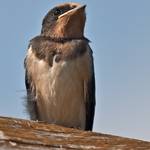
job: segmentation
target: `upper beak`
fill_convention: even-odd
[[[59,16],[58,19],[59,19],[65,16],[71,16],[77,13],[84,12],[86,7],[86,5],[81,5],[83,6],[79,6],[68,11]]]

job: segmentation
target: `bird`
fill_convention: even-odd
[[[26,101],[26,108],[29,115],[30,119],[63,126],[65,127],[78,129],[92,131],[93,127],[94,118],[96,101],[95,98],[95,82],[94,63],[93,52],[89,44],[90,41],[84,36],[84,31],[86,19],[86,5],[82,5],[79,3],[68,2],[70,3],[63,3],[55,6],[47,13],[42,22],[42,26],[41,33],[30,40],[24,61],[25,73],[25,83],[27,96]]]

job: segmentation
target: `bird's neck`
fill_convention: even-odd
[[[46,31],[48,32],[44,32],[40,34],[43,36],[51,39],[65,39],[63,40],[68,39],[68,40],[71,39],[83,39],[84,37],[84,36],[82,33],[81,35],[71,34],[62,33],[58,32],[60,33],[54,32]]]
[[[88,42],[90,42],[90,40],[83,36],[84,37],[56,37],[48,36],[44,34],[39,35],[44,38],[46,40],[53,41],[54,42],[63,43],[68,42],[74,40],[84,40]]]
[[[50,28],[46,26],[43,27],[41,33],[41,35],[48,37],[50,37],[56,39],[80,39],[84,37],[84,28],[79,27],[81,28],[76,27],[75,29],[75,27],[73,28],[74,27],[70,28],[68,26],[68,28],[61,25],[60,26],[57,24],[53,26],[50,27],[52,28]]]

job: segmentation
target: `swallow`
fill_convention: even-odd
[[[47,123],[50,123],[83,130],[92,130],[93,126],[94,117],[95,109],[95,82],[93,53],[89,45],[89,41],[84,35],[84,30],[86,19],[86,15],[85,11],[86,5],[82,5],[77,3],[66,3],[59,5],[50,10],[44,18],[42,24],[41,34],[37,36],[30,40],[26,56],[24,61],[25,71],[25,82],[27,94],[26,107],[30,117],[33,120],[43,121]]]

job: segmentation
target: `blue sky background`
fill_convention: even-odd
[[[124,1],[116,0],[94,0],[90,1],[84,0],[74,0],[74,2],[79,2],[83,4],[87,4],[87,20],[85,34],[92,42],[91,46],[94,52],[96,81],[97,89],[96,96],[97,98],[96,113],[94,125],[94,131],[142,139],[150,141],[150,8],[149,10],[150,1],[146,0],[128,0]],[[53,1],[47,0],[42,1],[38,0],[12,0],[0,0],[0,51],[0,115],[22,118],[28,118],[23,105],[23,97],[25,96],[24,73],[23,62],[28,44],[29,40],[40,33],[42,19],[49,9],[55,5],[67,1],[65,0],[57,0]]]

